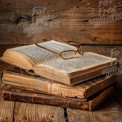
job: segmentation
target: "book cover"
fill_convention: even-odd
[[[4,100],[8,100],[13,101],[22,102],[38,104],[48,105],[55,106],[70,108],[76,109],[89,110],[95,110],[100,104],[101,103],[111,94],[114,88],[112,87],[114,86],[112,86],[102,91],[94,97],[88,100],[82,99],[77,99],[61,97],[59,95],[59,97],[52,95],[40,93],[29,91],[21,89],[19,89],[11,87],[5,87],[3,91],[3,94]]]

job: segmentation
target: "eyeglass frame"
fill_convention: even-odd
[[[80,53],[76,50],[68,50],[62,51],[59,53],[49,49],[37,44],[36,42],[35,45],[46,50],[56,54],[60,55],[61,58],[65,60],[71,59],[74,58],[77,52]],[[65,52],[69,52],[72,51],[76,53],[74,53],[75,55],[69,58],[65,58],[61,55]]]
[[[74,41],[68,41],[67,44],[77,47],[77,52],[81,55],[83,55],[84,51],[83,53],[83,49],[82,44],[79,43]],[[82,54],[79,50],[81,46]],[[75,44],[70,44],[70,43],[74,43]]]

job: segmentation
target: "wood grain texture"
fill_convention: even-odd
[[[15,122],[64,122],[64,112],[62,108],[54,107],[47,106],[41,105],[30,104],[22,103],[17,102],[15,108],[15,115],[14,113]]]
[[[76,110],[70,109],[67,110],[68,114],[68,116],[69,122],[75,122],[73,121],[82,122],[90,122],[88,121],[93,122],[121,122],[122,120],[122,90],[121,88],[117,90],[116,88],[116,92],[103,103],[99,108],[99,110],[93,112],[83,111]]]
[[[46,0],[35,0],[31,1],[27,0],[23,1],[24,0],[7,0],[9,1],[0,0],[0,39],[0,43],[3,44],[26,44],[30,43],[41,42],[44,40],[50,40],[52,39],[65,42],[70,40],[74,40],[79,42],[82,43],[82,42],[89,43],[121,43],[122,45],[122,35],[121,37],[122,31],[122,23],[121,19],[117,21],[113,21],[108,23],[98,24],[94,23],[90,23],[90,20],[94,19],[99,18],[98,8],[99,4],[99,0],[91,0],[93,1],[87,0],[66,0],[68,1],[62,0],[63,1],[57,0],[50,0],[52,1]],[[18,16],[21,15],[32,15],[32,9],[38,6],[44,7],[46,8],[46,12],[38,16],[38,22],[32,23],[34,24],[24,22],[17,25],[5,21],[6,19],[13,20]],[[109,8],[112,7],[117,6],[116,10],[116,14],[121,14],[122,10],[120,5],[119,7],[118,4],[121,0],[114,0],[111,4],[106,6],[105,8]],[[27,37],[27,33],[24,33],[24,30],[28,31],[26,30],[29,29],[28,33],[31,33],[31,37]],[[107,16],[109,15],[108,13]]]
[[[13,114],[14,108],[14,103],[16,102],[10,102],[12,101],[8,102],[10,101],[4,101],[3,97],[2,96],[2,90],[1,79],[0,81],[0,122],[13,122],[13,118],[14,112]]]

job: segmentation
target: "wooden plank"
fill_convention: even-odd
[[[0,122],[13,122],[13,114],[14,106],[14,102],[12,102],[4,101],[2,97],[0,95]]]
[[[121,88],[117,90],[116,88],[116,92],[100,106],[98,110],[93,112],[88,111],[76,110],[69,109],[67,110],[68,114],[68,118],[69,122],[75,122],[73,121],[82,122],[90,122],[88,121],[93,122],[121,122],[122,120],[122,90]]]
[[[0,82],[0,122],[13,122],[13,115],[15,114],[13,112],[14,111],[14,104],[15,102],[4,101],[2,97],[2,87]],[[1,81],[0,81],[1,82]]]
[[[87,111],[77,110],[73,109],[75,110],[71,109],[67,109],[67,113],[68,115],[67,120],[70,122],[76,122],[74,121],[79,122],[95,122],[97,121],[93,121],[91,117],[89,116],[92,116],[92,112]]]
[[[15,122],[64,122],[64,112],[63,108],[49,106],[41,105],[32,104],[22,103],[17,102],[15,108],[15,115],[14,113]]]
[[[98,26],[97,27],[95,23],[90,23],[90,20],[94,18],[99,18],[98,13],[98,9],[99,3],[98,5],[98,0],[91,0],[93,1],[87,0],[66,0],[68,1],[62,0],[63,1],[57,0],[51,0],[53,1],[47,0],[35,0],[31,1],[27,0],[10,0],[8,1],[0,0],[0,20],[7,19],[15,20],[13,19],[17,17],[17,15],[32,15],[32,9],[37,6],[44,7],[48,10],[42,15],[38,16],[39,23],[37,22],[33,23],[33,28],[31,23],[25,23],[17,25],[9,23],[4,23],[0,24],[0,36],[1,44],[28,44],[33,43],[40,42],[46,39],[46,40],[50,40],[52,39],[60,41],[64,41],[75,40],[79,42],[81,41],[84,42],[88,43],[89,41],[92,43],[122,43],[121,41],[122,37],[121,38],[122,30],[122,21],[115,21],[108,23],[98,24]],[[105,6],[105,8],[108,8],[117,6],[120,1],[121,0],[115,0],[109,5]],[[122,10],[120,6],[116,11],[120,14]],[[27,31],[27,26],[29,31],[25,34],[25,28]],[[27,37],[28,33],[30,33],[31,32],[30,37]],[[42,21],[43,18],[43,23]]]

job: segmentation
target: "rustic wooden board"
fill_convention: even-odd
[[[64,122],[64,112],[63,108],[49,106],[41,105],[31,104],[25,103],[21,103],[17,102],[15,106],[15,115],[14,113],[15,122]]]
[[[4,101],[2,97],[1,98],[1,93],[0,96],[0,122],[13,122],[13,118],[14,112],[13,114],[14,106],[14,102],[12,102]]]
[[[27,0],[11,0],[7,1],[3,0],[0,0],[0,29],[1,27],[0,34],[0,43],[3,44],[26,44],[31,43],[40,42],[44,40],[50,40],[52,39],[65,42],[66,41],[73,40],[77,41],[81,43],[83,42],[88,43],[121,43],[122,38],[121,33],[122,35],[122,22],[121,20],[108,23],[98,24],[97,27],[95,23],[90,23],[90,20],[94,18],[99,18],[98,14],[98,10],[99,2],[98,0],[67,0],[50,0],[35,0],[31,1]],[[32,24],[30,23],[25,23],[17,25],[10,23],[5,22],[4,20],[7,19],[13,20],[19,15],[32,15],[32,9],[37,6],[44,7],[45,7],[47,11],[39,16],[39,23],[37,22]],[[113,0],[111,4],[106,6],[105,8],[109,8],[117,6],[116,12],[121,14],[122,10],[122,6],[118,6],[118,4],[121,0]],[[33,33],[31,36],[27,37],[27,33],[24,33],[25,27],[27,30],[27,26],[29,30],[28,32],[32,32]]]

